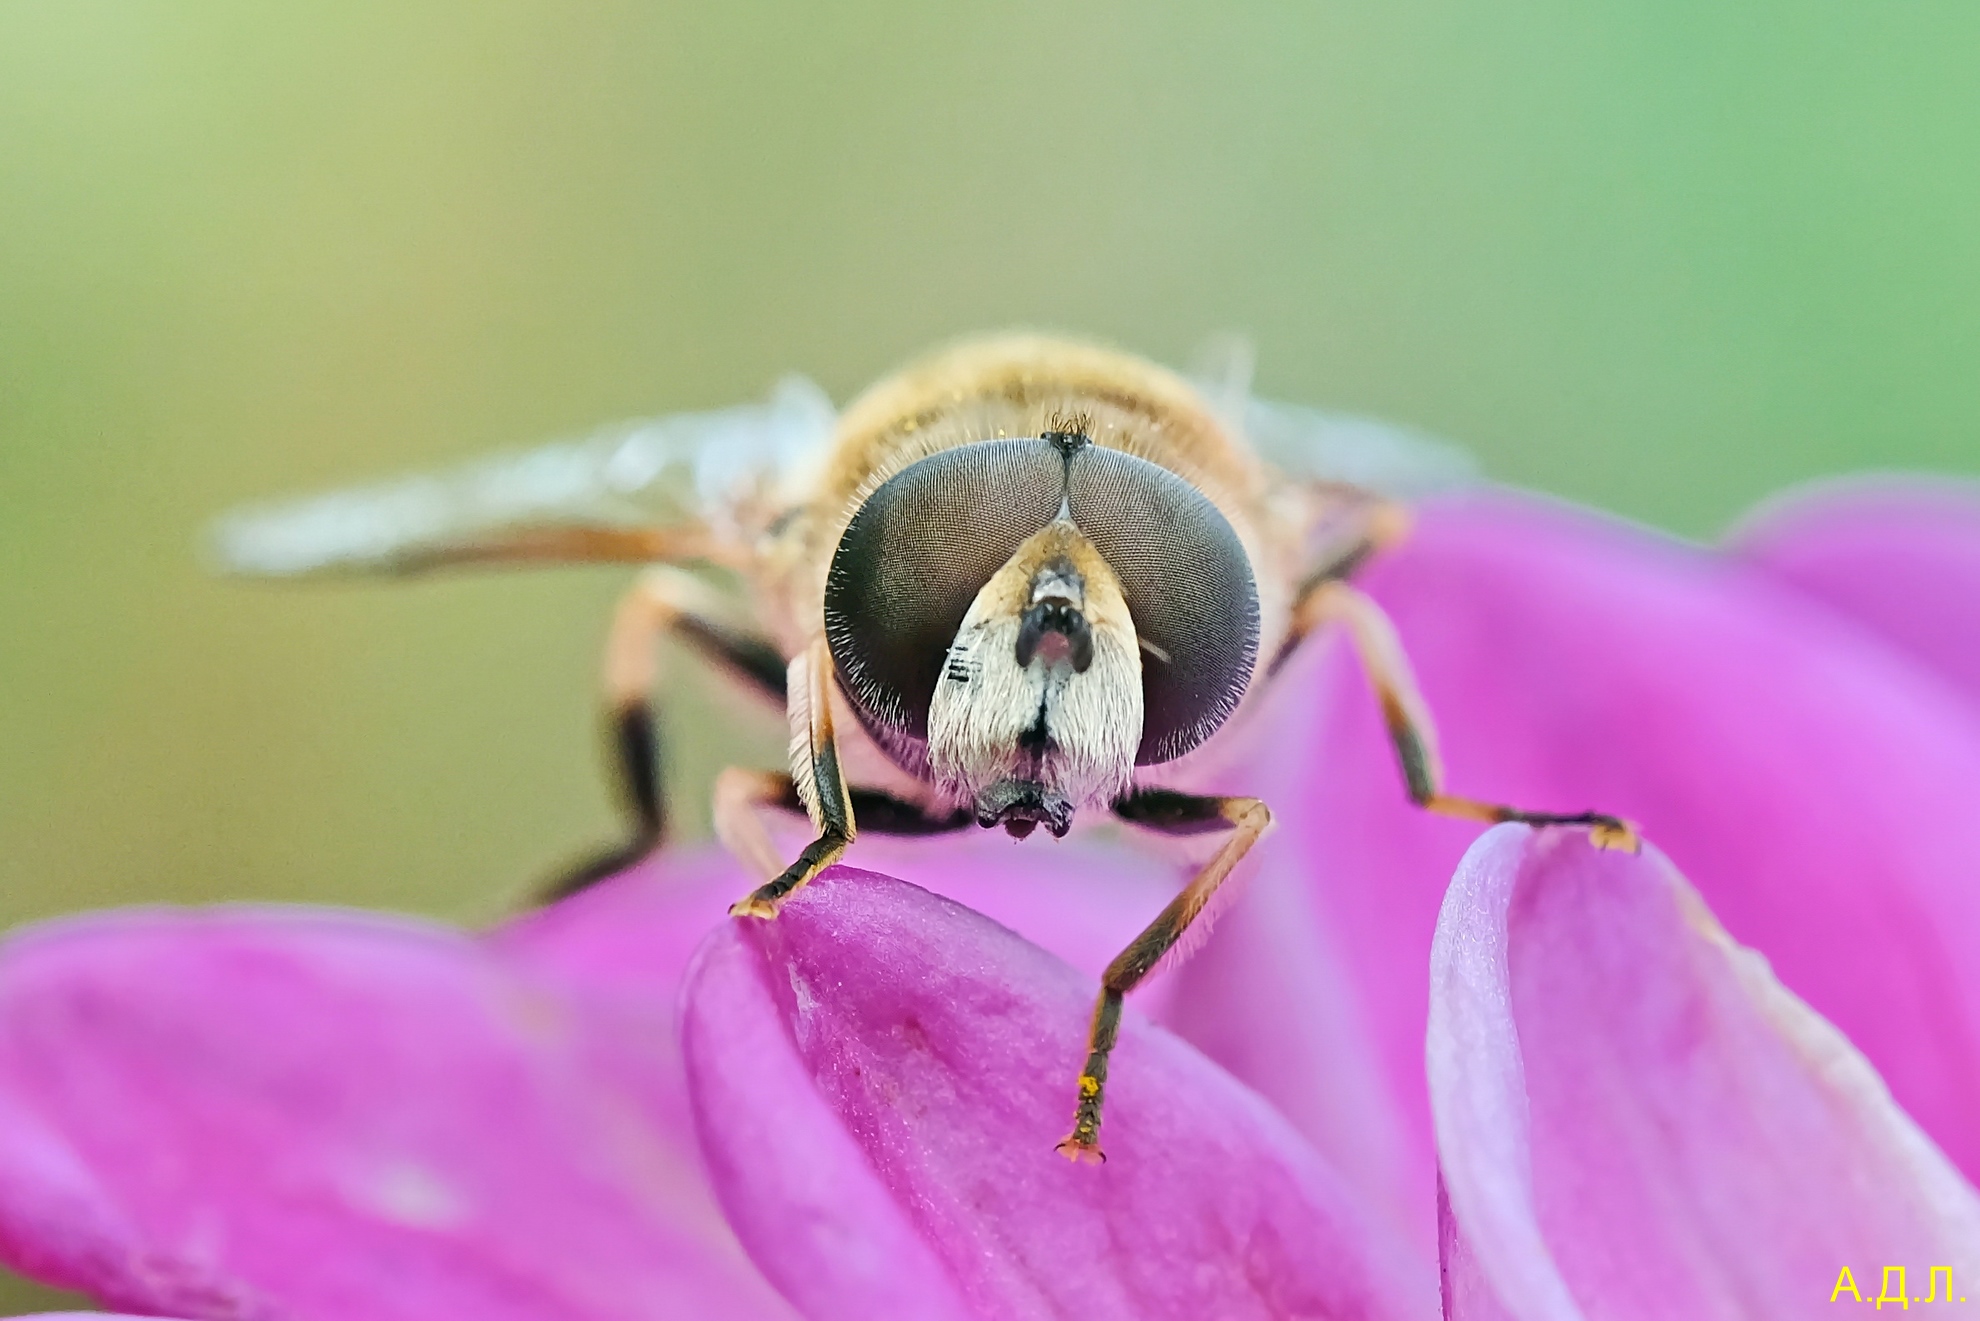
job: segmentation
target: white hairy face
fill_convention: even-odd
[[[1059,520],[1026,541],[974,599],[952,643],[931,703],[928,725],[928,769],[937,787],[949,799],[991,817],[1020,792],[1038,792],[1047,803],[1069,809],[1110,802],[1129,788],[1143,725],[1141,660],[1136,635],[1117,577],[1088,540],[1069,522]]]

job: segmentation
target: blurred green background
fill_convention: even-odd
[[[1354,4],[1142,5],[119,4],[9,2],[0,28],[0,923],[98,904],[252,896],[394,905],[480,921],[613,827],[595,769],[594,668],[610,601],[627,575],[593,570],[369,588],[261,589],[206,580],[194,554],[201,525],[233,502],[420,467],[634,415],[749,399],[794,367],[843,398],[902,358],[955,333],[1027,322],[1094,333],[1173,361],[1218,329],[1255,337],[1261,387],[1281,396],[1389,415],[1465,442],[1493,473],[1704,536],[1783,483],[1858,467],[1980,468],[1980,8],[1967,3]],[[688,815],[721,758],[776,760],[778,731],[683,673],[698,720],[674,725]]]

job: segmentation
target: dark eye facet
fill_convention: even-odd
[[[892,751],[909,754],[926,740],[928,712],[948,649],[976,595],[1025,540],[1049,524],[1058,515],[1065,487],[1065,464],[1062,452],[1044,439],[991,440],[944,450],[911,464],[878,487],[853,516],[832,559],[823,600],[827,638],[841,681],[872,732]]]
[[[1174,760],[1207,739],[1231,714],[1247,689],[1258,655],[1260,622],[1257,592],[1249,559],[1234,530],[1214,504],[1190,483],[1161,466],[1118,450],[1087,447],[1070,461],[1069,503],[1074,522],[1104,556],[1118,576],[1138,635],[1168,658],[1143,653],[1144,725],[1136,760],[1143,765]]]

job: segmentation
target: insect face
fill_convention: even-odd
[[[1021,545],[975,597],[952,642],[929,711],[929,771],[939,790],[952,801],[973,807],[981,825],[1001,824],[1021,838],[1039,824],[1062,836],[1078,804],[1110,800],[1128,788],[1143,723],[1142,674],[1135,629],[1117,577],[1100,553],[1069,519],[1057,519]]]
[[[1235,708],[1250,681],[1258,649],[1259,605],[1248,556],[1226,518],[1201,492],[1174,472],[1125,451],[1093,445],[1083,434],[1060,433],[957,445],[911,463],[872,490],[853,515],[834,555],[824,599],[826,634],[841,682],[866,728],[900,765],[928,781],[949,801],[1022,835],[1041,823],[1062,834],[1077,807],[1108,802],[1128,788],[1136,766],[1172,761],[1208,738]]]

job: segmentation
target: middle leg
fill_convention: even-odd
[[[611,767],[628,822],[627,837],[564,873],[541,894],[541,903],[562,899],[645,858],[664,842],[668,826],[665,797],[660,775],[660,736],[652,695],[659,664],[658,642],[663,633],[675,632],[766,702],[784,703],[784,662],[772,644],[725,619],[714,593],[696,577],[671,565],[647,569],[620,601],[611,626],[603,670]]]
[[[1446,816],[1489,823],[1517,822],[1532,825],[1579,825],[1589,827],[1591,841],[1599,847],[1635,852],[1639,840],[1632,825],[1618,817],[1593,811],[1569,813],[1543,812],[1446,793],[1431,714],[1417,687],[1411,667],[1387,615],[1373,599],[1343,581],[1318,582],[1295,606],[1295,636],[1303,636],[1331,621],[1343,625],[1377,697],[1411,800],[1426,810]]]

